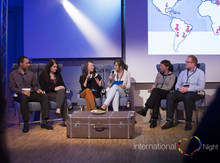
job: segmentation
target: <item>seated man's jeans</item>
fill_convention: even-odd
[[[41,106],[42,120],[48,120],[49,116],[48,109],[48,96],[44,94],[39,94],[35,92],[31,92],[30,96],[24,95],[25,94],[20,94],[16,97],[14,99],[18,102],[20,103],[20,107],[23,119],[24,122],[28,122],[29,120],[29,111],[28,102],[40,102]]]
[[[167,121],[173,121],[174,112],[177,107],[178,103],[181,101],[183,101],[186,115],[186,122],[190,122],[192,121],[192,117],[193,109],[195,109],[196,108],[195,103],[197,100],[201,99],[201,95],[200,97],[196,92],[192,92],[182,93],[176,90],[170,92],[167,97]]]

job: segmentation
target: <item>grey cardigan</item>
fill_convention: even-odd
[[[156,77],[155,82],[153,86],[155,88],[159,88],[164,90],[168,90],[168,91],[174,88],[174,85],[176,81],[176,77],[175,74],[172,73],[172,72],[167,75],[165,75],[160,72],[159,71]]]

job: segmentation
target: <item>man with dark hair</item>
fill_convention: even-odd
[[[24,63],[24,60],[29,58],[25,57],[27,56],[20,56],[18,59],[18,65],[19,67],[20,63]]]
[[[170,67],[173,65],[167,60],[162,60],[160,63],[160,73],[159,71],[156,77],[155,82],[152,87],[149,91],[151,94],[146,103],[145,104],[145,108],[141,110],[137,111],[137,113],[143,116],[146,116],[147,111],[150,107],[153,111],[151,117],[150,129],[151,128],[155,128],[157,125],[157,121],[159,113],[159,109],[161,101],[161,99],[166,99],[167,94],[169,93],[171,89],[173,89],[176,80],[176,76],[170,71]]]
[[[197,93],[200,91],[203,91],[205,86],[205,75],[203,71],[197,67],[198,59],[194,56],[190,55],[185,62],[186,64],[186,70],[182,71],[178,77],[177,83],[176,83],[175,87],[175,91],[170,92],[168,95],[167,100],[167,122],[162,127],[162,129],[166,129],[170,128],[174,126],[173,121],[173,117],[174,111],[178,103],[178,102],[183,101],[185,109],[186,117],[186,121],[185,130],[191,130],[192,128],[191,122],[192,120],[192,113],[194,108],[195,110],[195,102],[203,97]]]
[[[14,99],[19,102],[24,123],[23,132],[25,133],[29,131],[29,123],[28,125],[29,117],[29,113],[28,102],[34,101],[39,102],[40,102],[41,106],[42,118],[43,122],[42,120],[41,128],[46,128],[44,129],[52,130],[53,128],[52,126],[48,124],[47,119],[48,121],[48,99],[47,95],[43,94],[42,90],[38,89],[38,85],[33,72],[28,70],[29,65],[30,66],[28,57],[22,56],[18,58],[18,69],[14,70],[10,75],[10,90],[18,95]]]

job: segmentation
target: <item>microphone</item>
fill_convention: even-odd
[[[90,72],[90,78],[95,78],[99,75],[98,74],[94,72]]]
[[[97,73],[93,74],[95,79],[96,78],[98,77],[98,74]]]
[[[112,76],[113,80],[115,76],[115,73],[114,75],[115,71],[113,69],[110,76]]]

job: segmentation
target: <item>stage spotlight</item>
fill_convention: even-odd
[[[64,8],[73,21],[77,27],[81,32],[87,40],[89,43],[94,49],[99,56],[105,55],[102,53],[111,53],[113,57],[116,54],[121,53],[120,49],[117,48],[102,32],[92,21],[90,21],[88,17],[87,17],[78,9],[68,0],[63,0],[61,1]]]

